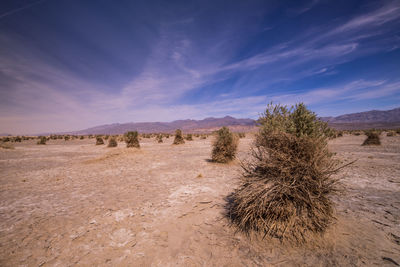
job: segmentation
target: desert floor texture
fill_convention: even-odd
[[[247,236],[236,232],[225,216],[226,197],[236,187],[240,173],[239,160],[229,164],[210,163],[211,139],[188,141],[183,145],[171,145],[173,138],[166,139],[160,144],[153,139],[141,139],[141,149],[127,149],[121,141],[116,149],[93,145],[96,139],[48,141],[48,145],[36,145],[36,141],[23,141],[13,150],[0,149],[0,266],[305,266],[395,266],[400,263],[400,136],[390,137],[382,135],[382,146],[361,147],[365,136],[351,136],[347,135],[330,141],[330,147],[344,163],[358,159],[354,164],[344,169],[337,175],[344,191],[333,197],[336,204],[336,221],[323,237],[318,237],[307,245],[295,247],[273,240]],[[253,136],[249,135],[240,140],[238,159],[247,159]]]

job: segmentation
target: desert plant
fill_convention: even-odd
[[[79,137],[81,141],[82,140],[86,138],[82,135]]]
[[[65,135],[64,138],[65,142],[66,141],[70,140],[70,136],[69,135]]]
[[[377,132],[373,131],[366,131],[365,133],[367,137],[364,141],[362,145],[364,146],[367,145],[379,145],[381,144],[379,134]]]
[[[110,137],[108,141],[108,147],[117,147],[118,144],[115,137]]]
[[[240,138],[245,138],[246,135],[244,134],[246,133],[240,132],[238,134],[239,139]]]
[[[394,131],[388,131],[386,135],[389,137],[395,136],[396,134],[396,132]]]
[[[16,136],[14,139],[14,142],[22,142],[22,138],[20,136]]]
[[[0,142],[0,148],[7,149],[14,149],[14,146],[12,144],[8,143]]]
[[[216,139],[214,140],[213,144],[212,155],[212,159],[214,162],[225,163],[233,160],[235,157],[237,149],[238,141],[236,135],[232,134],[228,128],[226,127],[222,127],[217,133]]]
[[[185,139],[188,141],[193,141],[193,137],[192,134],[187,134]]]
[[[340,169],[338,161],[332,158],[333,154],[328,151],[326,129],[314,115],[303,106],[298,105],[290,110],[283,106],[269,106],[273,112],[268,114],[260,119],[260,128],[255,145],[252,149],[252,161],[242,163],[243,173],[240,186],[232,194],[229,206],[229,215],[232,221],[241,230],[247,233],[253,231],[261,233],[266,236],[299,243],[306,241],[309,233],[323,233],[333,220],[333,204],[329,197],[335,190],[335,179],[331,176]]]
[[[163,143],[163,135],[161,134],[160,133],[157,137],[157,142],[159,143]]]
[[[138,138],[138,132],[136,131],[130,131],[125,134],[125,141],[128,148],[132,147],[139,148],[140,148],[140,146]]]
[[[184,144],[185,142],[182,135],[182,131],[179,129],[177,129],[175,133],[175,136],[173,144],[177,145],[178,144]]]
[[[102,137],[100,136],[96,136],[96,145],[103,145],[104,143],[104,141]]]
[[[39,136],[38,139],[39,139],[37,143],[39,145],[46,145],[47,138],[44,136]]]

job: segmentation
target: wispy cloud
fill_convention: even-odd
[[[101,61],[101,55],[107,47],[106,39],[99,47],[97,62],[112,73],[127,72],[118,76],[118,82],[103,83],[92,62],[88,64],[89,57],[85,54],[71,65],[67,58],[57,53],[48,53],[34,46],[26,36],[8,31],[0,33],[0,48],[5,48],[0,63],[0,131],[31,132],[73,130],[106,123],[137,121],[167,121],[177,119],[230,115],[240,117],[256,117],[270,100],[289,105],[301,101],[313,106],[340,101],[346,103],[399,96],[400,82],[394,78],[348,77],[336,80],[328,79],[327,85],[321,86],[313,83],[303,84],[301,89],[280,89],[291,86],[296,87],[298,82],[309,77],[320,78],[339,74],[338,65],[376,53],[385,53],[399,46],[399,39],[394,35],[400,22],[400,5],[398,1],[385,1],[373,10],[367,11],[331,21],[323,21],[318,25],[295,34],[289,39],[269,43],[263,39],[264,46],[252,44],[256,30],[249,32],[248,17],[223,20],[208,24],[198,19],[198,13],[193,12],[181,17],[168,17],[150,24],[145,35],[157,36],[145,43],[145,55],[136,54],[138,63],[128,64],[133,71],[122,70]],[[258,34],[276,34],[280,25],[272,27],[254,23],[259,29]],[[312,1],[297,13],[302,14],[319,5],[318,1]],[[69,53],[74,53],[77,45],[73,42],[68,48]],[[125,53],[116,53],[115,58],[124,58]],[[247,25],[246,30],[238,31],[243,25]],[[128,26],[127,34],[134,30]],[[116,28],[125,26],[124,21]],[[89,70],[81,73],[76,70]]]

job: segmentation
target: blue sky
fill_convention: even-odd
[[[32,0],[6,0],[0,2],[0,131],[14,134],[75,130],[97,125],[120,122],[169,121],[180,119],[230,116],[257,118],[269,102],[288,104],[303,102],[320,116],[334,116],[347,113],[377,109],[385,110],[400,106],[400,1],[311,0],[307,1],[190,1]]]

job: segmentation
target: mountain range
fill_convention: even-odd
[[[98,126],[79,131],[73,132],[72,134],[84,135],[85,134],[121,134],[130,131],[137,131],[141,133],[157,133],[155,132],[173,133],[176,129],[180,129],[185,132],[197,133],[210,132],[224,126],[228,126],[232,129],[230,130],[243,132],[255,129],[257,123],[252,119],[237,119],[233,117],[228,116],[221,118],[214,118],[212,117],[201,120],[178,120],[171,122],[152,122],[130,123],[124,123],[122,124],[118,123]]]
[[[229,116],[221,118],[214,118],[212,117],[201,120],[178,120],[170,122],[157,122],[125,123],[118,123],[98,126],[75,132],[71,132],[71,134],[121,134],[128,131],[137,131],[143,133],[152,133],[158,132],[173,133],[177,128],[185,132],[198,133],[207,132],[211,132],[223,126],[228,126],[231,130],[239,132],[252,131],[256,130],[256,121],[252,119],[239,119]],[[338,129],[358,129],[381,128],[400,128],[400,108],[384,111],[375,110],[342,115],[335,117],[321,117],[320,119],[327,122],[332,127]]]

